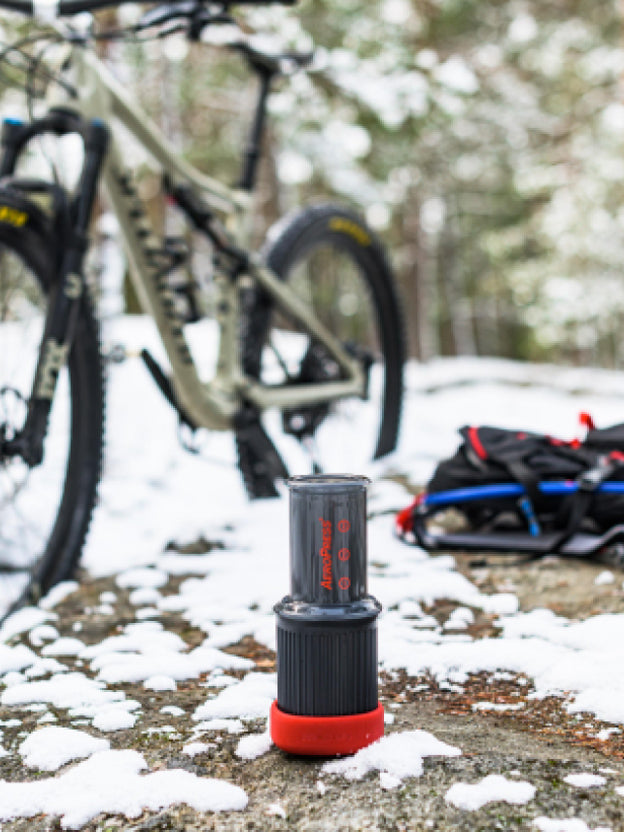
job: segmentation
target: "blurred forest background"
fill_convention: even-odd
[[[624,6],[623,0],[426,0],[303,0],[291,8],[264,6],[235,12],[248,30],[275,35],[283,46],[317,51],[312,70],[279,82],[270,103],[271,119],[257,200],[257,240],[279,216],[306,200],[331,197],[354,205],[386,241],[400,282],[412,355],[424,360],[436,355],[487,355],[616,367],[624,365]],[[141,44],[110,42],[101,52],[150,113],[194,164],[228,182],[237,180],[239,155],[254,102],[254,82],[240,59],[224,50],[175,38]],[[101,26],[122,24],[135,12],[127,8],[99,14]],[[7,16],[3,41],[24,24]]]

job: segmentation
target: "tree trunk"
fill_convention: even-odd
[[[433,323],[434,297],[435,288],[432,279],[432,261],[427,248],[427,240],[420,223],[420,201],[416,191],[412,190],[409,194],[404,207],[401,235],[406,244],[401,248],[401,255],[398,267],[399,286],[404,296],[405,306],[405,327],[407,340],[408,354],[422,361],[427,361],[438,352],[439,347]]]

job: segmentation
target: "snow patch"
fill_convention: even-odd
[[[198,647],[188,653],[183,654],[160,649],[139,654],[123,654],[111,653],[100,656],[91,663],[92,670],[99,670],[97,678],[109,684],[135,683],[144,681],[154,676],[167,675],[177,681],[195,678],[216,668],[246,670],[255,666],[251,660],[228,654],[212,648]]]
[[[522,702],[516,703],[504,703],[482,702],[476,702],[478,703],[473,703],[471,707],[473,711],[493,711],[498,712],[515,711],[523,709],[526,705]]]
[[[175,633],[165,631],[161,623],[151,622],[127,624],[122,634],[109,637],[98,643],[85,648],[81,653],[81,658],[89,659],[122,653],[157,653],[161,651],[183,651],[187,646],[183,639]]]
[[[96,753],[110,748],[110,743],[105,739],[95,737],[82,731],[69,728],[54,726],[48,726],[40,729],[31,734],[20,744],[19,751],[27,767],[48,771],[54,771],[71,760],[84,758]]]
[[[522,805],[532,800],[537,790],[533,785],[525,781],[511,781],[501,775],[489,775],[476,784],[470,784],[461,782],[453,785],[447,792],[445,798],[446,802],[458,808],[470,811],[476,811],[488,803],[502,801],[517,805]]]
[[[616,734],[621,733],[621,729],[614,727],[609,727],[598,732],[596,736],[598,740],[604,741],[608,740],[612,734]]]
[[[55,614],[36,607],[24,607],[9,616],[0,628],[0,642],[5,642],[14,636],[26,632],[51,619],[58,618]]]
[[[4,674],[11,672],[20,671],[32,665],[39,660],[37,655],[27,647],[21,644],[14,647],[9,647],[0,643],[0,674]]]
[[[580,788],[588,788],[605,785],[606,781],[606,778],[600,775],[589,773],[578,773],[576,774],[570,774],[563,778],[567,784]]]
[[[225,731],[230,734],[236,735],[241,733],[245,730],[243,724],[240,719],[216,718],[200,722],[195,726],[194,733],[207,731],[220,732]]]
[[[53,586],[47,594],[39,602],[39,607],[44,610],[50,610],[64,600],[70,595],[79,589],[79,583],[76,581],[64,581]]]
[[[282,805],[277,803],[272,803],[267,806],[266,813],[267,815],[280,817],[286,819],[287,815],[286,811]]]
[[[157,618],[162,614],[156,607],[143,607],[136,610],[135,615],[137,621],[141,621],[150,619]]]
[[[152,677],[166,676],[175,681],[182,681],[216,669],[220,671],[227,669],[245,670],[254,667],[253,662],[244,658],[224,653],[214,648],[202,645],[188,652],[186,643],[177,634],[164,630],[163,625],[157,622],[142,622],[127,625],[122,634],[110,637],[97,644],[84,648],[79,655],[84,659],[91,659],[91,670],[98,671],[98,679],[111,684],[144,682]]]
[[[150,677],[144,681],[143,685],[145,689],[156,691],[176,691],[177,689],[176,681],[169,676],[161,675],[156,675],[151,677]]]
[[[104,686],[78,672],[58,674],[47,680],[20,683],[8,688],[2,693],[1,702],[5,706],[35,703],[48,703],[59,708],[79,708],[85,706],[97,707],[125,699],[124,692],[105,690]]]
[[[606,585],[614,583],[615,579],[614,573],[609,570],[604,570],[597,575],[594,582],[596,586]]]
[[[119,708],[109,708],[101,711],[93,718],[92,723],[94,727],[104,732],[109,732],[133,728],[137,720],[137,715]]]
[[[176,717],[185,715],[184,709],[174,705],[168,705],[160,708],[160,713],[167,714]]]
[[[442,742],[429,733],[421,730],[393,733],[360,750],[354,755],[338,760],[325,763],[322,770],[324,773],[341,775],[350,780],[359,780],[371,771],[384,772],[394,778],[401,780],[407,777],[420,777],[423,772],[423,758],[430,756],[461,756],[461,749]]]
[[[246,675],[243,680],[222,690],[215,698],[209,700],[197,708],[193,715],[193,719],[200,720],[215,718],[242,718],[246,719],[267,718],[272,703],[275,699],[277,694],[275,674],[252,673]]]
[[[197,754],[204,753],[212,748],[216,747],[214,743],[208,743],[202,742],[196,741],[198,742],[190,742],[183,746],[182,751],[185,755],[192,757],[196,756]]]
[[[51,674],[67,672],[70,669],[65,665],[53,658],[47,658],[36,661],[33,665],[26,669],[24,674],[27,679],[33,679],[42,677]]]
[[[29,634],[29,642],[35,647],[40,647],[47,641],[51,641],[57,639],[59,636],[58,630],[53,626],[49,624],[41,624],[32,629]]]
[[[146,567],[139,567],[126,570],[118,574],[115,579],[117,586],[124,589],[147,588],[151,588],[156,589],[166,584],[169,578],[168,573],[161,569]]]
[[[444,630],[465,630],[470,624],[474,623],[475,618],[473,611],[466,607],[461,607],[454,609],[444,625]]]
[[[129,600],[132,605],[139,607],[146,605],[153,605],[158,604],[162,597],[161,593],[157,589],[150,587],[142,587],[132,591],[129,596]]]
[[[24,683],[26,681],[26,677],[24,674],[17,671],[9,671],[0,678],[0,683],[7,687],[11,687],[20,684]]]
[[[61,637],[43,647],[41,651],[41,656],[51,656],[70,657],[79,656],[85,648],[85,643],[76,638],[72,637]]]
[[[237,757],[246,760],[252,760],[266,753],[272,748],[271,734],[267,731],[259,734],[252,734],[242,737],[239,741],[235,753]]]
[[[201,778],[189,772],[175,769],[140,775],[147,765],[142,755],[132,750],[110,750],[97,753],[58,777],[23,783],[0,781],[0,819],[6,821],[18,818],[30,818],[40,814],[60,816],[62,827],[70,829],[79,829],[99,814],[120,814],[128,818],[137,818],[146,810],[157,811],[172,805],[183,803],[198,811],[241,811],[247,806],[247,796],[241,788],[221,780]]]
[[[381,771],[379,777],[380,783],[380,787],[384,790],[392,790],[399,787],[402,783],[401,779],[387,772]]]

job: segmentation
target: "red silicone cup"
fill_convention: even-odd
[[[381,738],[384,733],[384,712],[381,703],[372,711],[350,715],[332,716],[305,716],[287,713],[281,710],[274,700],[270,714],[270,731],[272,742],[282,750],[292,754],[311,756],[335,756],[352,754]]]

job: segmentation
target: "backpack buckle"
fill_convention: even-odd
[[[591,493],[597,489],[614,471],[617,466],[614,461],[608,455],[600,458],[597,465],[578,476],[576,481],[580,491]]]

